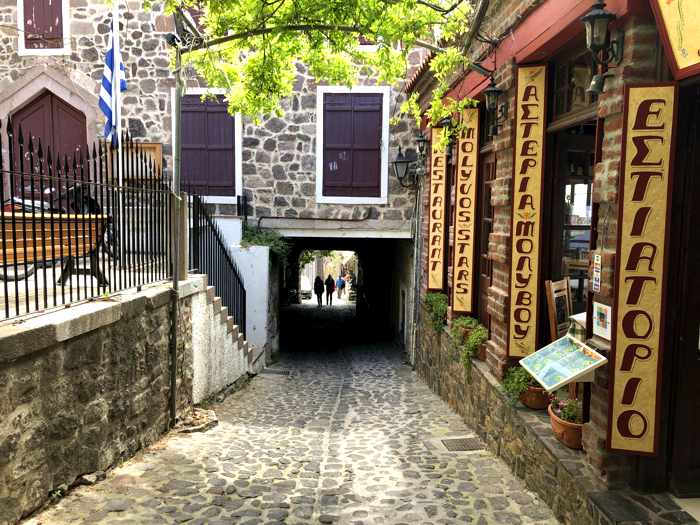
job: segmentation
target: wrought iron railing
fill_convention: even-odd
[[[170,190],[154,160],[126,133],[121,138],[121,148],[102,142],[80,148],[68,155],[45,146],[29,131],[14,128],[8,119],[3,137],[0,132],[0,195],[2,199],[0,224],[0,321],[58,307],[163,280],[171,274],[170,239],[171,209]]]
[[[209,213],[206,202],[200,196],[194,195],[189,197],[190,201],[190,233],[189,266],[191,271],[207,274],[209,283],[215,287],[216,293],[222,300],[222,304],[228,308],[228,312],[233,318],[240,331],[245,333],[246,323],[246,290],[241,275],[222,233],[215,220]]]

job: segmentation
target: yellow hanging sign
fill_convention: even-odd
[[[668,234],[670,215],[671,165],[676,107],[676,85],[670,84],[649,86],[628,86],[625,91],[625,112],[623,134],[623,171],[620,186],[615,303],[613,318],[613,341],[608,438],[609,449],[653,455],[657,450],[658,418],[663,341]]]
[[[473,313],[474,305],[475,231],[478,165],[479,108],[469,108],[462,111],[462,127],[457,144],[457,164],[455,186],[455,213],[453,259],[452,310],[456,313]]]
[[[515,115],[515,134],[511,237],[512,237],[510,292],[509,335],[508,352],[510,356],[520,357],[528,355],[537,349],[537,318],[539,294],[540,250],[542,203],[543,160],[546,105],[546,65],[518,67]]]
[[[439,128],[432,128],[431,145],[429,204],[428,260],[428,290],[442,291],[445,285],[444,280],[445,251],[446,241],[446,224],[445,219],[447,202],[447,167],[446,150],[440,147],[443,129]]]

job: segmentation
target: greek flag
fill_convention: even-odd
[[[104,132],[105,140],[111,140],[116,147],[119,139],[118,135],[120,114],[120,99],[119,92],[126,91],[125,68],[119,46],[119,23],[117,1],[115,5],[112,21],[112,29],[110,35],[109,45],[105,59],[105,63],[99,98],[99,106],[106,118]],[[119,91],[114,87],[119,84]]]

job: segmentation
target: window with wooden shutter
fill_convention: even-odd
[[[235,178],[235,119],[228,112],[226,103],[221,96],[203,101],[200,95],[184,95],[182,102],[181,122],[182,138],[182,147],[181,169],[183,189],[201,195],[232,196],[236,195]]]
[[[27,50],[46,49],[59,49],[64,47],[63,20],[63,2],[68,0],[23,0],[23,14],[24,43]]]
[[[382,196],[382,163],[383,105],[384,93],[347,92],[343,93],[323,93],[323,171],[323,197],[365,197],[378,198]]]

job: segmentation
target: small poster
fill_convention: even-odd
[[[595,302],[593,304],[593,334],[609,341],[611,338],[612,333],[611,329],[612,325],[612,310],[610,306]]]
[[[602,256],[597,253],[593,255],[592,288],[593,293],[600,293],[601,285],[602,260]]]
[[[603,356],[577,339],[567,334],[563,337],[553,342],[534,353],[520,360],[519,364],[550,393],[588,374],[597,368],[607,363],[607,359]]]

